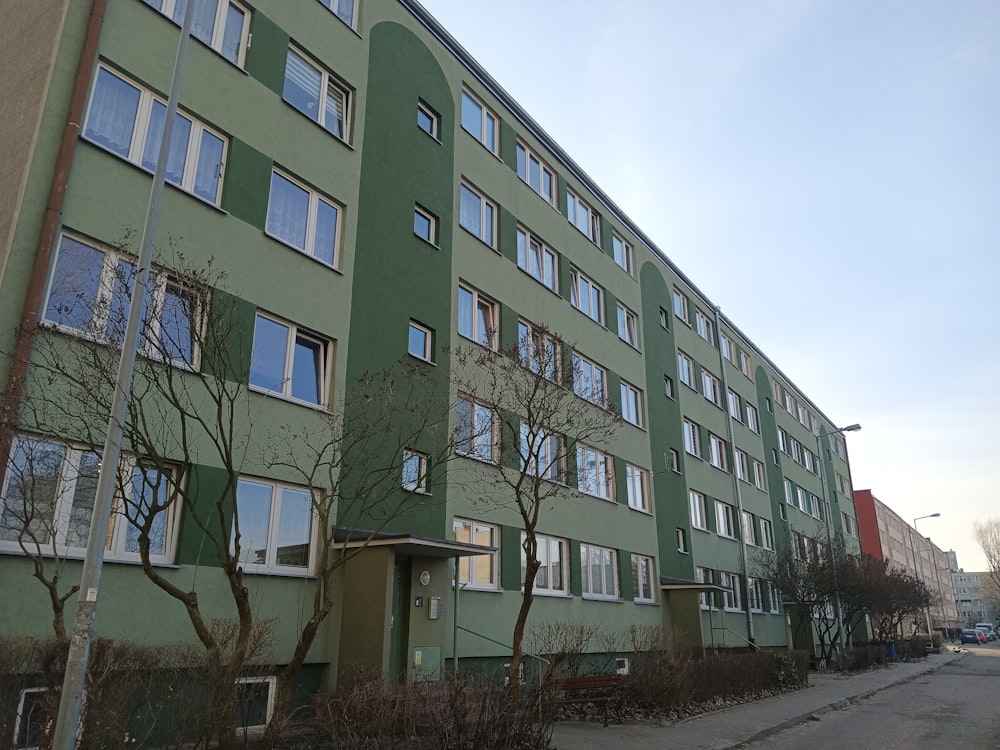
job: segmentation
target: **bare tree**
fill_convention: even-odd
[[[976,520],[974,524],[974,531],[976,540],[985,555],[987,563],[987,571],[991,584],[990,589],[994,592],[1000,592],[1000,519],[989,519],[984,521]]]
[[[480,502],[492,509],[505,508],[515,511],[522,524],[522,597],[512,634],[512,655],[508,672],[508,693],[512,706],[518,699],[525,629],[534,598],[535,578],[566,575],[563,565],[543,567],[539,554],[538,527],[542,512],[558,498],[578,496],[577,486],[597,487],[611,481],[609,468],[587,458],[586,446],[602,446],[612,439],[622,421],[619,411],[609,402],[606,384],[589,376],[567,353],[571,348],[542,326],[529,330],[517,344],[494,351],[488,345],[494,333],[489,331],[481,346],[464,345],[453,352],[453,383],[459,395],[456,412],[456,434],[460,451],[497,464],[494,470],[476,470],[477,480],[485,485]],[[485,422],[494,426],[484,433],[482,427]],[[495,444],[499,435],[502,451]],[[485,409],[487,417],[478,416]]]
[[[453,457],[448,426],[447,383],[435,385],[428,370],[401,363],[350,384],[351,402],[327,404],[325,409],[298,409],[293,422],[278,429],[255,427],[260,395],[252,393],[255,308],[224,289],[224,276],[209,264],[196,268],[175,250],[169,258],[172,271],[154,270],[127,419],[111,534],[124,534],[124,550],[138,556],[146,578],[182,606],[218,680],[210,709],[217,721],[219,746],[225,750],[236,743],[236,684],[255,650],[256,619],[248,570],[260,559],[259,539],[247,532],[249,507],[240,502],[241,474],[255,466],[275,474],[275,479],[299,483],[298,502],[306,529],[300,541],[279,550],[285,565],[307,571],[310,545],[315,537],[315,594],[289,661],[279,677],[273,724],[279,727],[288,710],[292,683],[332,605],[333,573],[389,523],[419,504],[407,503],[404,475],[422,486],[430,481],[430,467]],[[20,444],[43,448],[74,443],[73,460],[99,463],[128,306],[122,302],[134,276],[127,236],[114,253],[70,241],[61,248],[45,314],[51,329],[37,335],[19,416]],[[38,490],[53,478],[29,472],[12,513],[6,498],[2,534],[14,534],[37,568],[53,560],[81,534],[85,541],[93,502],[76,477],[68,528],[50,496]],[[223,639],[199,598],[198,575],[184,585],[156,564],[167,548],[165,529],[180,510],[202,538],[200,560],[210,561],[225,581],[234,622]],[[40,579],[50,591],[56,625],[69,593],[57,591],[62,568]],[[293,394],[300,385],[279,372],[276,382],[261,383],[261,389]],[[355,536],[350,552],[333,544],[348,527]],[[316,401],[325,405],[323,378],[315,379]],[[211,467],[210,478],[191,470],[194,466]],[[416,450],[423,459],[414,469],[410,458]]]

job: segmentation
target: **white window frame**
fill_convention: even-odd
[[[461,317],[461,304],[457,305],[456,312],[459,317],[458,322],[458,334],[487,348],[496,351],[498,346],[499,336],[499,306],[497,302],[470,286],[460,283],[458,292],[460,299],[463,293],[470,295],[471,309],[471,320],[463,321]],[[481,330],[480,311],[486,311],[484,318],[485,330]],[[489,322],[493,322],[493,329],[489,328]]]
[[[499,150],[499,141],[500,133],[499,120],[495,113],[476,95],[467,88],[463,88],[459,111],[460,123],[463,129],[493,154],[497,154]],[[473,125],[471,116],[467,121],[467,104],[470,108],[468,111],[470,115],[477,109],[479,110],[478,125]],[[474,126],[476,130],[471,129]]]
[[[618,555],[616,549],[581,542],[580,546],[582,593],[582,598],[587,599],[614,601],[619,600],[619,584]],[[601,581],[595,582],[593,572],[593,555],[600,556]],[[610,562],[611,581],[605,579],[608,572],[607,567]]]
[[[547,288],[553,291],[558,291],[558,255],[542,241],[522,226],[517,227],[517,264],[520,269]]]
[[[519,139],[516,145],[516,170],[519,178],[548,203],[555,206],[558,192],[556,174],[541,157],[534,151]],[[537,169],[538,177],[538,185],[533,185],[531,171],[533,165]],[[549,191],[545,191],[545,177],[548,177]]]
[[[781,601],[780,593],[776,585],[767,581],[769,612],[772,614],[776,614],[780,613]]]
[[[10,746],[15,750],[39,750],[37,745],[28,744],[31,738],[29,734],[31,727],[30,723],[25,732],[23,743],[21,738],[22,727],[25,717],[25,698],[28,693],[36,694],[41,694],[55,692],[54,689],[46,687],[24,688],[20,692],[14,724],[13,744]],[[38,726],[43,734],[45,725],[44,722]],[[40,718],[44,720],[52,718],[43,714]]]
[[[607,387],[608,377],[606,369],[575,351],[572,356],[573,376],[573,390],[576,395],[602,408],[606,407],[608,400],[608,391]]]
[[[763,586],[760,579],[747,577],[747,588],[748,604],[752,613],[763,613]]]
[[[574,267],[571,271],[571,305],[585,315],[602,326],[604,321],[604,289],[596,284],[588,277]]]
[[[642,428],[644,424],[643,415],[643,395],[641,390],[624,380],[620,381],[620,393],[622,414],[622,418],[635,426]]]
[[[123,159],[150,173],[154,171],[156,161],[154,157],[152,168],[144,166],[154,104],[158,104],[164,108],[164,118],[167,103],[137,82],[102,63],[98,66],[90,92],[87,115],[85,119],[82,134],[87,141],[115,156]],[[168,182],[198,199],[216,206],[220,203],[229,143],[228,139],[189,113],[178,109],[177,116],[190,122],[190,130],[185,148],[180,181],[171,180],[169,167],[172,160],[168,158]],[[127,149],[123,149],[125,153],[101,142],[100,138],[106,134],[93,130],[92,117],[100,117],[94,112],[95,94],[102,79],[102,74],[107,74],[137,91],[138,98]],[[202,139],[204,133],[222,142],[222,149],[219,165],[215,165],[215,196],[203,195],[197,192],[200,166],[206,169],[212,165],[200,165]],[[155,138],[154,154],[158,155],[159,138]],[[176,121],[171,141],[177,137]]]
[[[634,348],[638,348],[638,319],[637,315],[620,303],[617,306],[617,315],[618,335],[620,339]]]
[[[708,370],[703,368],[701,372],[702,378],[702,393],[706,399],[715,405],[721,408],[722,402],[722,389],[720,379]]]
[[[700,609],[705,610],[716,609],[715,596],[715,590],[704,590],[699,592],[699,605]],[[699,583],[714,585],[715,570],[698,566],[696,568],[696,579]]]
[[[633,246],[620,235],[616,232],[612,230],[612,246],[613,258],[616,264],[627,273],[634,278],[635,274],[634,261],[634,253]]]
[[[700,432],[700,426],[696,423],[688,419],[684,419],[682,427],[685,451],[689,454],[701,458],[702,456],[702,450]]]
[[[264,230],[266,235],[329,267],[338,269],[340,261],[340,250],[344,209],[340,204],[311,188],[282,170],[274,168],[269,186],[268,207]],[[278,217],[272,215],[272,208],[278,204],[274,197],[275,178],[281,179],[307,194],[307,213],[303,244],[300,246],[277,226],[280,222]],[[318,256],[316,242],[319,219],[320,203],[333,210],[336,224],[332,260],[328,261]]]
[[[460,185],[459,196],[459,224],[461,228],[491,248],[496,249],[497,221],[497,204],[470,183],[463,180]],[[463,208],[467,195],[478,203],[478,228],[466,224]]]
[[[715,500],[716,532],[718,536],[735,540],[736,534],[734,507],[720,500]]]
[[[749,465],[749,458],[746,452],[738,448],[734,448],[734,461],[737,478],[746,482],[750,482]]]
[[[341,80],[329,71],[315,62],[302,50],[290,45],[286,59],[282,97],[291,107],[322,127],[332,136],[345,143],[350,143],[350,127],[352,111],[352,99],[351,92]],[[319,92],[316,105],[317,112],[313,113],[299,107],[286,96],[289,71],[289,59],[294,56],[303,65],[319,76]],[[328,110],[328,101],[339,99],[340,117],[333,122],[327,122]]]
[[[202,35],[203,29],[198,28],[197,23],[198,8],[195,12],[195,22],[191,31],[192,36],[205,44],[225,59],[241,68],[244,68],[245,54],[247,49],[251,14],[249,9],[233,0],[224,0],[220,2],[211,0],[217,4],[211,34],[206,37]],[[224,52],[226,34],[226,23],[229,17],[228,10],[231,6],[243,15],[239,36],[239,45],[235,60]],[[183,21],[183,6],[178,7],[177,0],[162,0],[159,7],[149,0],[144,0],[145,3],[180,26]]]
[[[740,581],[741,577],[738,573],[721,572],[721,585],[724,589],[723,594],[724,610],[732,612],[740,612],[744,611],[742,605],[742,597],[740,587]]]
[[[414,234],[421,239],[435,247],[438,247],[437,236],[437,217],[419,205],[414,205]],[[425,235],[418,231],[416,221],[418,216],[427,222],[427,234]]]
[[[565,475],[565,453],[563,440],[560,435],[548,432],[537,427],[532,428],[527,422],[521,421],[519,433],[519,448],[521,468],[531,475],[554,482],[563,482]]]
[[[761,517],[759,518],[760,526],[760,532],[761,546],[765,549],[773,551],[774,549],[774,542],[773,527],[771,521],[765,518]]]
[[[713,433],[709,433],[709,462],[714,467],[725,471],[729,471],[728,461],[727,444],[722,438]]]
[[[566,539],[536,532],[535,537],[537,545],[537,555],[541,565],[532,586],[532,594],[546,596],[569,596],[569,587],[570,547]],[[521,580],[523,585],[526,560],[524,550],[525,533],[521,531]],[[538,577],[542,575],[544,570],[548,584],[544,586],[539,586]],[[559,560],[554,562],[552,553],[555,548]],[[558,564],[558,568],[553,567]]]
[[[276,684],[276,678],[273,676],[266,676],[262,677],[254,677],[238,678],[236,681],[237,685],[244,684],[268,684],[268,693],[266,709],[266,719],[265,724],[259,725],[236,726],[237,732],[243,731],[246,734],[262,732],[270,721],[273,714]],[[239,699],[237,694],[236,703],[236,712],[238,719],[239,705]]]
[[[44,323],[73,336],[103,343],[109,343],[124,336],[130,299],[123,284],[122,263],[130,265],[134,276],[135,259],[65,232],[60,236],[55,262],[49,277],[43,315]],[[180,355],[170,357],[169,362],[177,367],[195,369],[200,365],[200,350],[206,305],[205,295],[169,272],[154,268],[149,279],[146,321],[139,338],[139,355],[153,359],[163,359],[168,352]],[[72,285],[83,277],[79,267],[65,268],[59,262],[63,254],[71,251],[73,244],[103,255],[93,300],[84,300],[83,290],[73,289]],[[164,321],[178,307],[167,303],[171,299],[184,299],[189,313],[187,325],[189,340],[185,342],[171,331],[164,331]],[[76,313],[90,309],[86,328],[75,327],[73,319]],[[59,291],[69,293],[69,299],[58,300]],[[186,343],[189,351],[180,351],[179,346]],[[122,315],[120,319],[112,319],[112,312]]]
[[[77,491],[96,493],[97,471],[100,464],[100,451],[39,436],[17,433],[13,439],[9,456],[2,458],[7,464],[4,481],[0,489],[0,533],[11,538],[0,538],[0,551],[23,554],[20,537],[30,554],[57,555],[74,558],[84,557],[91,523],[74,522],[74,507]],[[144,468],[140,460],[129,454],[123,454],[120,462],[104,559],[136,562],[140,560],[137,537],[130,542],[136,544],[134,552],[129,550],[129,530],[138,528],[127,518],[128,509],[135,507],[137,501],[134,495],[136,473]],[[13,466],[14,456],[23,456],[26,462],[35,463],[40,460],[38,451],[51,451],[53,455],[61,454],[58,465],[48,467],[55,480],[51,498],[34,498],[30,503],[8,506],[13,484],[22,476]],[[162,547],[162,553],[150,552],[150,562],[155,565],[172,564],[175,555],[181,503],[176,494],[157,515],[163,519],[159,540],[150,543]],[[156,467],[146,466],[146,470],[162,475],[167,493],[174,494],[174,483],[179,481],[179,470],[174,470],[161,474]],[[81,464],[85,457],[94,458],[96,453],[97,465],[89,469],[94,473],[81,479]],[[69,545],[71,533],[81,534],[80,544]],[[31,523],[34,517],[40,517],[40,525]],[[148,484],[142,483],[142,492],[149,491]],[[92,514],[94,499],[90,498],[90,509]],[[26,476],[23,481],[37,481]],[[11,520],[5,522],[9,510]]]
[[[429,462],[429,455],[408,448],[404,448],[402,456],[402,489],[420,494],[428,494]],[[416,464],[416,476],[411,480],[413,464]]]
[[[786,504],[795,507],[797,505],[795,489],[790,479],[786,478],[784,480],[784,492]]]
[[[491,405],[459,392],[456,401],[455,449],[458,454],[481,461],[495,464],[499,462],[500,446],[500,424],[495,408]],[[466,437],[461,434],[462,427],[459,423],[458,403],[468,404],[472,421]],[[485,452],[488,445],[488,454]]]
[[[439,140],[439,131],[440,119],[438,113],[425,102],[421,99],[418,99],[417,106],[417,124],[419,129],[436,140]],[[422,126],[420,115],[423,114],[427,121],[427,127]]]
[[[600,246],[601,235],[600,230],[600,215],[596,212],[572,190],[567,189],[567,218],[572,225],[594,243]]]
[[[680,381],[692,389],[696,389],[695,380],[695,368],[693,359],[683,351],[678,350],[678,372]]]
[[[763,463],[755,459],[752,460],[753,476],[753,482],[756,487],[761,490],[766,490],[766,475],[764,465]]]
[[[689,490],[689,509],[691,517],[691,527],[704,531],[709,531],[707,519],[706,497],[703,493],[693,490]]]
[[[614,460],[612,456],[592,446],[582,443],[577,443],[577,464],[578,486],[579,492],[608,501],[615,502]],[[593,469],[588,468],[592,463]]]
[[[666,397],[675,400],[675,388],[673,379],[668,375],[664,375],[664,389]]]
[[[740,398],[738,394],[730,388],[727,392],[727,401],[729,414],[736,421],[742,422],[742,414],[740,406]]]
[[[554,382],[559,382],[562,370],[562,343],[559,338],[521,318],[518,322],[518,349],[521,366]]]
[[[741,522],[740,527],[742,541],[745,545],[754,546],[758,546],[756,536],[756,527],[754,523],[754,518],[753,514],[743,509],[740,513]]]
[[[309,494],[308,488],[298,485],[252,476],[241,475],[237,483],[237,503],[238,499],[239,484],[246,483],[269,487],[271,492],[268,528],[267,533],[268,539],[263,561],[252,561],[245,556],[252,552],[249,545],[254,541],[243,539],[244,533],[241,529],[241,551],[244,557],[238,562],[246,574],[276,574],[300,577],[307,577],[314,574],[319,519],[315,510],[317,502],[314,496],[311,502],[310,517],[310,527],[308,535],[308,558],[306,566],[290,565],[279,563],[277,558],[278,550],[277,545],[282,518],[283,490],[289,490],[294,493]],[[234,536],[230,546],[234,554]],[[235,534],[235,520],[232,533]]]
[[[733,340],[727,335],[720,332],[719,335],[719,342],[720,350],[726,360],[733,364],[736,364],[735,355],[735,346]]]
[[[673,288],[672,293],[674,315],[690,327],[689,310],[689,303],[687,297],[681,292],[677,288]]]
[[[698,335],[707,342],[713,343],[714,322],[704,313],[696,307],[695,312],[695,328]]]
[[[758,410],[754,406],[747,402],[745,405],[746,407],[746,422],[747,426],[753,433],[758,434],[760,433],[760,427]]]
[[[423,361],[432,362],[432,347],[433,335],[430,329],[411,319],[408,328],[407,353],[411,356],[415,357]],[[418,332],[422,338],[423,346],[421,351],[414,351],[411,345],[413,332]]]
[[[631,554],[631,563],[633,582],[633,602],[649,604],[656,601],[655,594],[656,588],[654,584],[655,578],[655,563],[652,557],[644,555]]]
[[[797,506],[801,512],[809,514],[810,510],[809,494],[808,491],[801,487],[797,487],[797,495],[798,501]]]
[[[741,371],[747,378],[752,378],[752,364],[750,356],[745,352],[741,350],[739,353],[739,362]]]
[[[357,8],[361,0],[319,0],[320,3],[326,7],[339,19],[351,28],[356,28],[357,16]]]
[[[680,455],[677,450],[673,448],[669,448],[666,454],[668,461],[668,468],[675,473],[680,473],[681,469],[680,460]]]
[[[856,520],[844,511],[842,511],[842,523],[845,534],[853,538],[858,538],[857,524]]]
[[[258,354],[252,354],[251,361],[249,389],[257,392],[324,409],[328,406],[333,350],[333,341],[294,323],[257,309],[255,320],[254,338],[256,342],[257,323],[262,319],[287,329],[284,357],[282,364],[282,380],[278,388],[253,382],[254,365],[258,360]],[[320,355],[317,359],[317,371],[315,375],[317,387],[317,400],[313,401],[293,396],[295,356],[299,340],[319,346]]]
[[[453,536],[456,541],[466,541],[459,538],[459,529],[467,533],[469,544],[481,544],[477,540],[480,534],[487,533],[490,539],[489,544],[483,545],[495,548],[494,552],[460,557],[457,571],[458,581],[464,590],[482,590],[495,591],[500,589],[499,572],[499,548],[500,530],[499,526],[456,516],[453,520]],[[486,581],[480,581],[482,566],[486,566]]]
[[[650,486],[647,471],[633,464],[626,462],[625,466],[626,472],[626,481],[628,505],[634,510],[648,513],[652,513],[652,505],[650,495]]]
[[[677,527],[676,531],[677,551],[682,554],[689,554],[689,548],[688,546],[686,530],[681,527]]]

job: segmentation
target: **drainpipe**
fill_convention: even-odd
[[[733,456],[732,479],[739,513],[740,535],[739,541],[747,595],[745,602],[745,608],[747,635],[748,642],[756,648],[753,621],[749,598],[749,565],[747,547],[742,527],[743,515],[743,507],[740,483],[736,470],[736,454],[735,435],[732,416],[729,409],[729,392],[727,372],[727,362],[720,344],[718,348],[723,396],[723,407],[725,411],[729,443],[732,449]],[[722,336],[720,307],[714,307],[716,335]]]
[[[56,237],[58,233],[72,164],[79,137],[92,72],[96,63],[98,47],[108,0],[93,0],[83,45],[81,51],[43,221],[11,363],[7,386],[0,409],[0,457],[6,458],[9,454],[18,419],[18,410],[24,393],[25,381]],[[2,484],[7,466],[7,460],[0,460],[0,484]]]

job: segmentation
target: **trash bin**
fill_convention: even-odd
[[[887,655],[889,660],[896,660],[896,647],[894,641],[889,641],[887,644]]]

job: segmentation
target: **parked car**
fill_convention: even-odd
[[[981,632],[974,629],[962,629],[960,636],[961,644],[974,644],[978,645],[981,641],[980,640]]]
[[[986,637],[986,642],[996,640],[996,636],[992,628],[988,628],[980,626],[976,626],[975,629]]]

